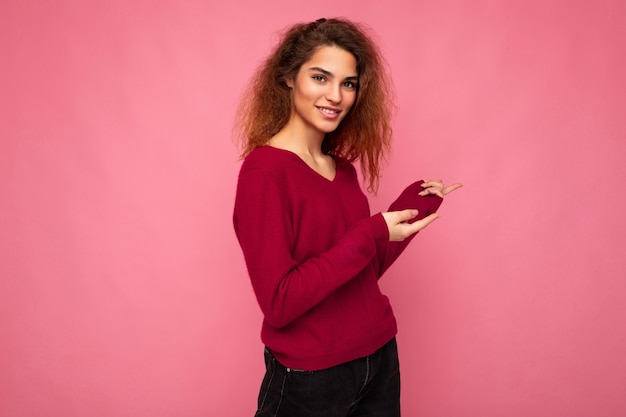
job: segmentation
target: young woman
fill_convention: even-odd
[[[260,391],[256,416],[314,417],[335,416],[400,416],[400,381],[396,341],[396,322],[387,297],[379,290],[378,279],[406,247],[415,234],[435,220],[443,196],[460,187],[460,183],[445,187],[441,181],[418,181],[408,186],[386,212],[371,215],[365,194],[361,191],[352,162],[358,160],[370,192],[377,190],[381,162],[388,150],[391,134],[389,81],[376,45],[360,25],[341,19],[319,19],[313,23],[293,25],[259,70],[241,104],[237,120],[245,157],[239,176],[234,212],[234,227],[244,255],[254,291],[264,316],[261,338],[264,343],[266,371]]]

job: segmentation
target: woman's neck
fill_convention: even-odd
[[[268,145],[283,149],[288,150],[297,154],[305,156],[317,157],[322,156],[322,144],[325,134],[315,129],[308,129],[303,126],[296,126],[292,123],[289,123],[267,142]]]

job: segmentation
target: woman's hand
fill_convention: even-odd
[[[425,189],[418,195],[425,196],[430,194],[442,197],[463,186],[459,182],[445,187],[442,180],[428,180],[420,185]]]
[[[439,217],[439,213],[434,213],[420,220],[410,223],[408,221],[417,216],[419,210],[411,209],[387,212],[382,213],[385,220],[389,231],[389,241],[401,241],[423,229]],[[435,195],[442,197],[463,186],[459,182],[445,187],[442,180],[429,180],[421,184],[423,191],[419,192],[419,196]]]
[[[423,229],[439,217],[439,213],[434,213],[424,218],[413,223],[408,223],[409,220],[417,216],[419,210],[413,209],[406,209],[406,210],[386,212],[382,213],[387,225],[389,232],[389,241],[401,241]]]

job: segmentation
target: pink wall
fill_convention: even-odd
[[[428,176],[464,182],[466,187],[449,197],[436,224],[424,232],[384,279],[383,286],[392,299],[400,325],[399,341],[403,371],[403,408],[405,416],[569,416],[622,416],[626,414],[626,231],[624,185],[626,148],[625,3],[621,1],[408,1],[292,2],[62,1],[54,2],[3,0],[0,11],[0,416],[33,416],[252,416],[263,368],[259,334],[260,316],[231,226],[231,211],[239,162],[229,134],[236,100],[252,71],[274,40],[276,31],[291,22],[343,15],[374,27],[392,68],[398,99],[395,151],[372,206],[380,211],[410,180]]]

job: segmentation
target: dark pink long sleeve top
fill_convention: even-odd
[[[322,177],[293,152],[267,146],[253,150],[243,162],[239,176],[233,217],[235,231],[242,249],[253,288],[264,317],[261,334],[262,341],[285,367],[316,371],[371,354],[395,336],[397,331],[396,321],[388,299],[380,290],[378,280],[413,238],[398,242],[389,242],[388,228],[381,212],[371,216],[367,198],[361,190],[354,167],[346,161],[336,158],[336,174],[333,180]],[[419,196],[421,180],[408,186],[388,210],[419,209],[418,219],[435,212],[443,200],[436,196]]]

